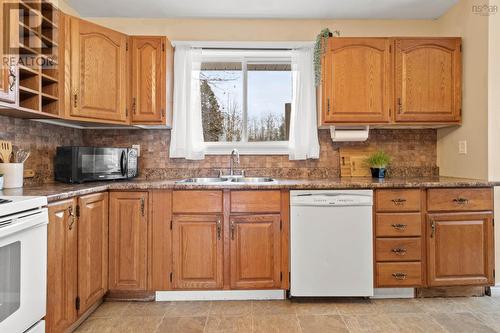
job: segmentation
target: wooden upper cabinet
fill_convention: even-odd
[[[164,37],[151,37],[135,36],[131,38],[131,56],[132,60],[131,65],[131,119],[133,123],[158,124],[164,124],[166,115],[166,61],[167,57],[166,52],[167,39]]]
[[[78,227],[78,295],[80,299],[80,304],[79,315],[83,314],[107,292],[108,280],[108,192],[87,195],[79,198],[78,203],[80,211]]]
[[[45,318],[46,322],[46,330],[48,333],[55,332],[63,332],[77,319],[77,313],[75,305],[77,294],[77,234],[76,199],[69,199],[48,205],[48,211],[49,216],[48,233],[47,274],[47,309]]]
[[[114,290],[145,291],[147,286],[147,250],[148,192],[110,192],[109,225],[109,289]]]
[[[9,52],[9,50],[5,48],[5,38],[9,38],[6,34],[7,30],[12,33],[8,26],[9,19],[5,16],[10,13],[4,13],[4,9],[8,7],[11,2],[0,0],[0,18],[2,19],[0,23],[0,29],[2,33],[0,33],[0,102],[9,103],[16,103],[17,87],[17,78],[16,69],[13,65],[12,67],[4,64],[4,58]],[[18,24],[18,22],[12,22],[12,24]]]
[[[430,286],[478,285],[489,285],[494,284],[493,271],[494,267],[493,242],[493,228],[492,213],[454,213],[428,214],[428,281]]]
[[[432,38],[428,39],[418,38],[404,38],[395,40],[396,49],[395,56],[395,79],[396,109],[395,118],[396,122],[429,122],[433,123],[446,122],[459,122],[461,118],[461,38]]]
[[[322,121],[327,124],[338,123],[386,123],[390,121],[390,109],[392,105],[392,72],[391,41],[387,38],[330,38],[327,52],[323,58],[322,113]]]
[[[126,107],[127,71],[127,36],[123,34],[83,20],[71,18],[71,58],[70,65],[71,69],[70,116],[87,120],[123,123],[129,122]]]
[[[172,236],[172,253],[173,259],[172,263],[173,267],[172,284],[172,289],[221,289],[223,285],[223,217],[220,215],[174,215],[173,219]]]
[[[281,268],[281,251],[280,214],[270,214],[268,215],[252,215],[232,216],[230,219],[230,226],[231,288],[236,289],[255,289],[280,288],[282,275]]]

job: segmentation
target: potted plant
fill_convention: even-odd
[[[386,170],[386,168],[389,164],[391,160],[391,157],[383,151],[377,151],[367,158],[366,162],[370,167],[373,179],[374,178],[385,178]]]
[[[314,59],[313,59],[315,79],[315,86],[319,86],[321,82],[321,74],[322,70],[321,65],[321,59],[323,55],[327,49],[328,41],[329,37],[340,36],[340,31],[336,30],[332,32],[329,28],[324,28],[326,29],[321,30],[319,34],[316,36],[316,40],[314,48]]]

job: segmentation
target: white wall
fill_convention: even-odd
[[[488,178],[488,40],[489,21],[487,16],[480,16],[472,12],[472,6],[478,3],[474,0],[462,0],[438,20],[440,35],[461,36],[463,45],[463,69],[462,126],[438,130],[437,156],[441,175],[484,179]],[[458,144],[459,140],[467,140],[468,152],[465,156],[458,153]]]

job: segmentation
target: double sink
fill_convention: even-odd
[[[223,177],[217,178],[190,178],[179,181],[176,183],[188,184],[211,185],[218,184],[222,185],[229,184],[272,184],[276,182],[275,179],[266,177],[231,177],[227,178]]]

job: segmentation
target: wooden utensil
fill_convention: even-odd
[[[9,141],[0,141],[0,156],[4,164],[5,163],[9,163],[10,161],[10,157],[12,153],[12,143]]]

